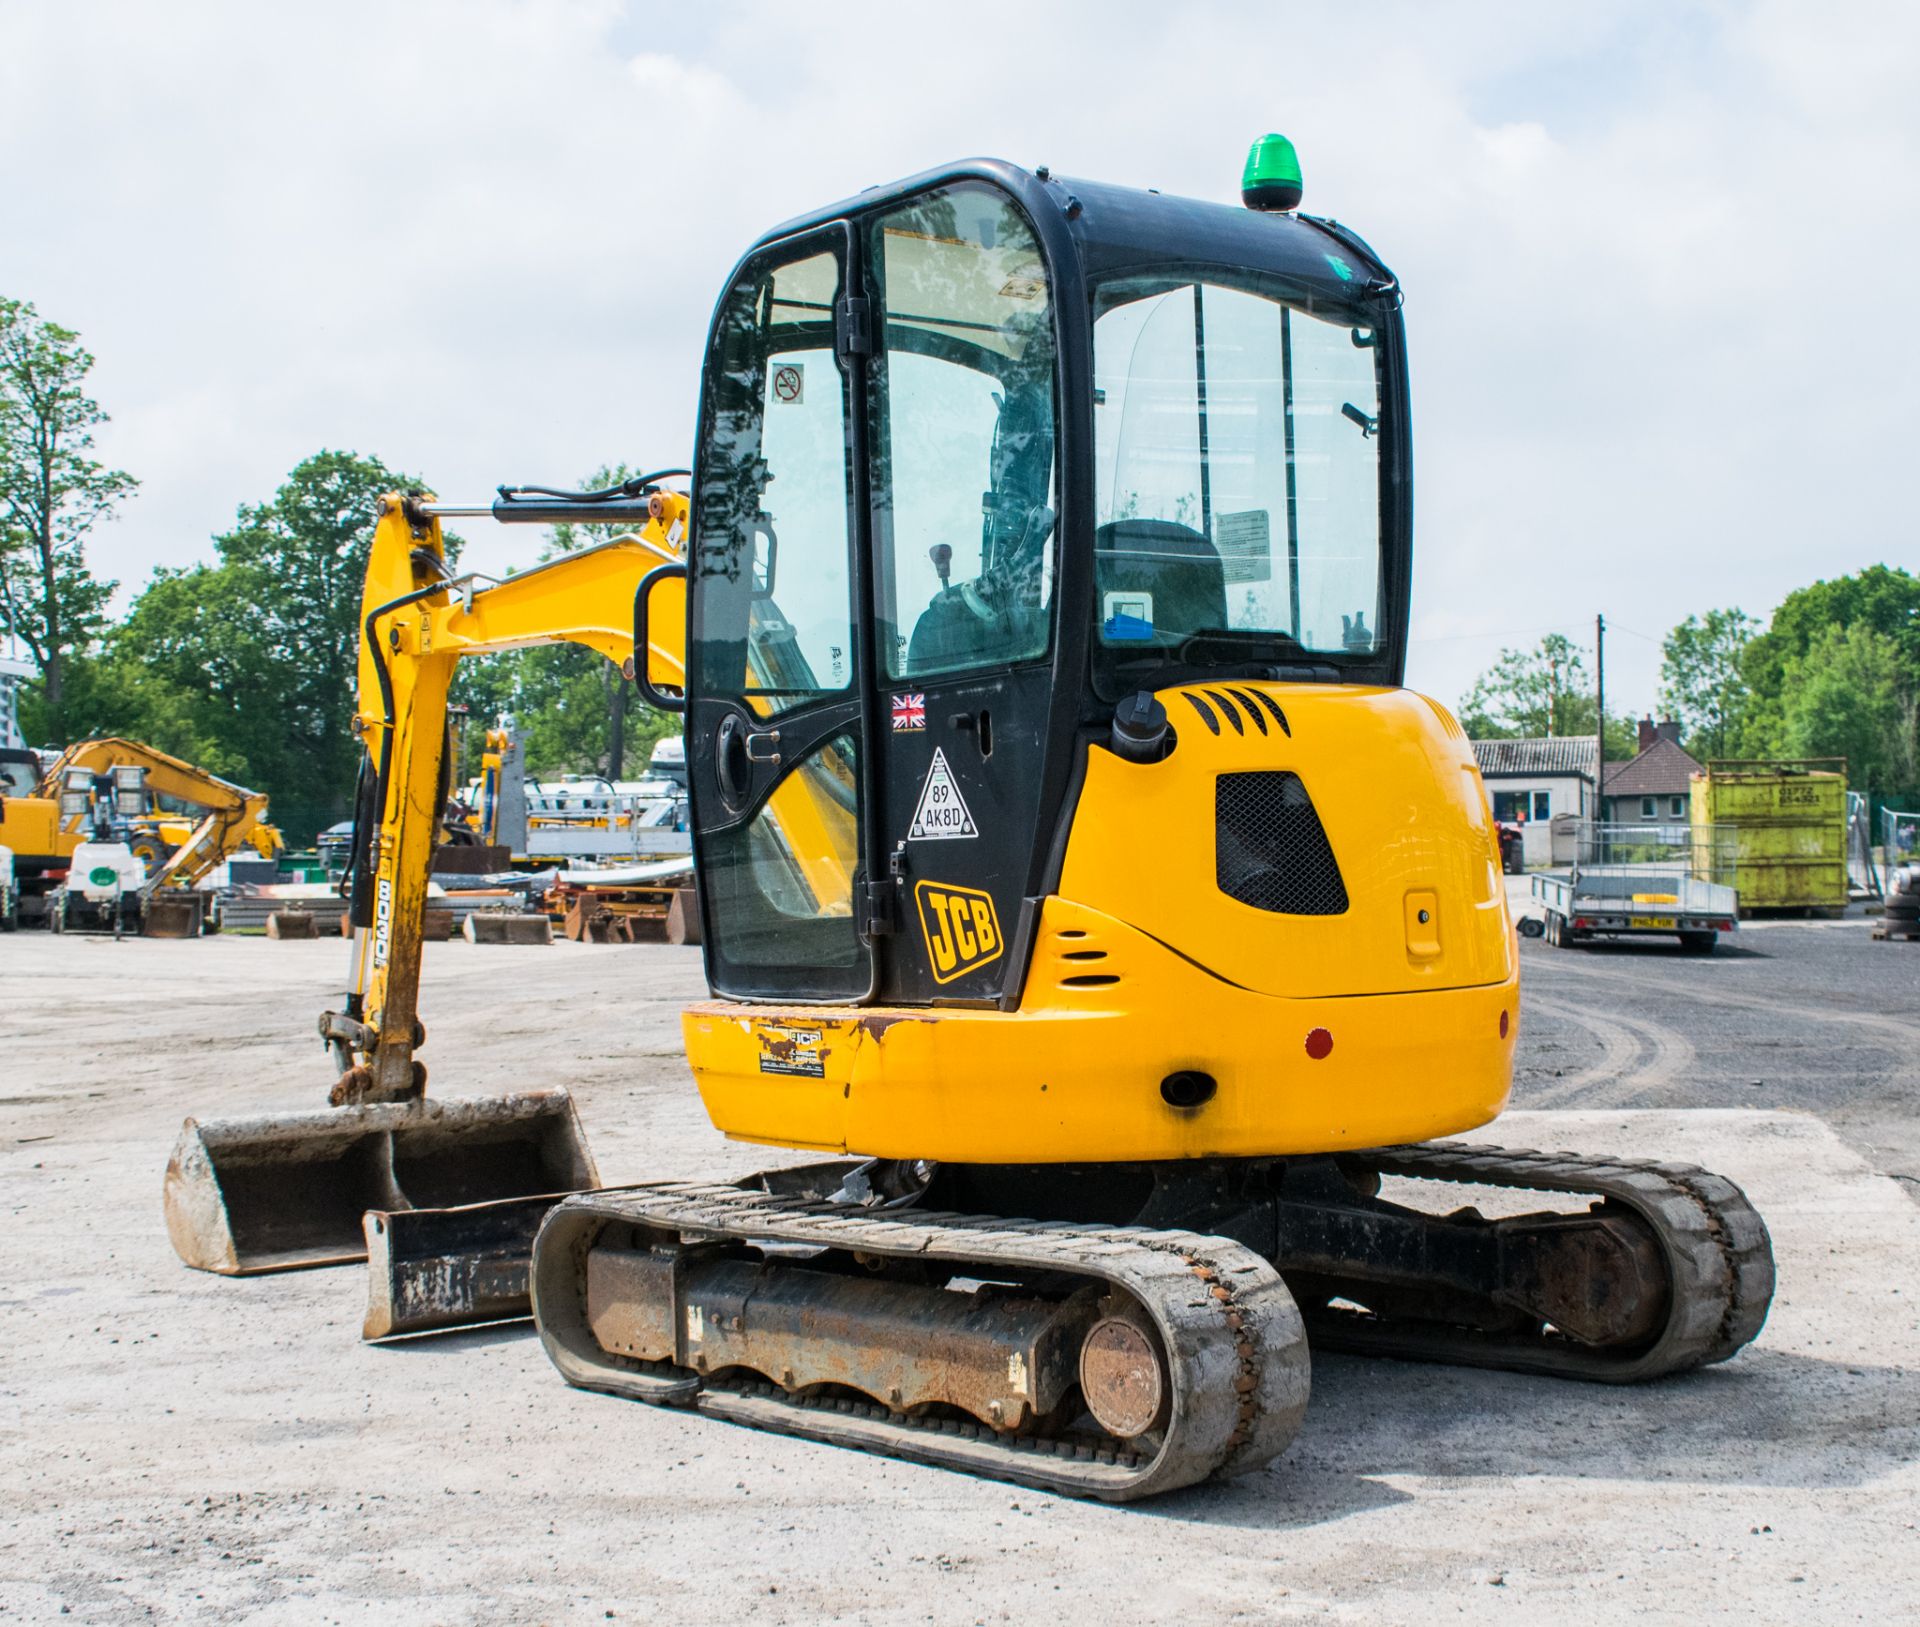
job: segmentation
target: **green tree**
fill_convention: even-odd
[[[108,645],[91,726],[122,729],[271,794],[277,821],[299,840],[346,812],[360,752],[350,726],[355,707],[360,599],[379,497],[391,491],[417,488],[420,482],[354,452],[322,451],[298,465],[268,502],[240,507],[234,528],[213,540],[218,563],[158,571]]]
[[[517,651],[490,661],[466,663],[457,681],[456,697],[470,707],[469,761],[475,761],[480,736],[502,711],[511,713],[526,735],[525,760],[531,777],[583,772],[615,779],[626,777],[629,764],[643,764],[656,741],[680,730],[678,716],[652,710],[640,702],[631,682],[597,652],[575,645],[547,645]],[[562,523],[551,527],[539,558],[543,561],[609,541],[634,529],[630,524]],[[582,481],[583,489],[604,489],[633,478],[637,471],[620,464],[597,468]]]
[[[1736,748],[1750,695],[1742,667],[1743,654],[1761,625],[1738,608],[1708,611],[1702,616],[1690,615],[1671,630],[1664,642],[1659,697],[1663,715],[1679,720],[1695,756],[1726,757]]]
[[[1774,613],[1766,631],[1750,641],[1741,656],[1741,669],[1751,695],[1740,734],[1743,755],[1759,756],[1791,753],[1788,716],[1790,666],[1804,659],[1829,628],[1861,625],[1892,640],[1910,672],[1920,668],[1920,577],[1887,565],[1873,565],[1851,575],[1817,582],[1788,594]]]
[[[113,517],[116,506],[138,487],[134,478],[91,457],[95,429],[109,419],[84,389],[94,359],[73,331],[46,320],[28,302],[0,298],[0,629],[24,644],[40,671],[39,686],[23,717],[34,738],[67,739],[68,668],[76,652],[87,649],[104,627],[105,609],[116,583],[94,579],[84,560],[84,543],[95,526]]]
[[[1845,757],[1850,784],[1857,788],[1910,787],[1920,783],[1917,767],[1916,716],[1920,711],[1920,677],[1895,638],[1857,621],[1851,626],[1828,625],[1817,634],[1805,654],[1787,659],[1782,747],[1795,757]]]

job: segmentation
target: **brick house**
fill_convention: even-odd
[[[1690,780],[1703,766],[1679,745],[1679,723],[1666,719],[1657,724],[1647,717],[1638,724],[1639,753],[1629,762],[1608,766],[1601,800],[1603,821],[1618,823],[1683,822],[1689,818]]]

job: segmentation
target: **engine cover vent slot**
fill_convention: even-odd
[[[1216,884],[1225,895],[1257,909],[1291,915],[1338,915],[1348,910],[1348,894],[1322,823],[1300,778],[1289,770],[1222,774],[1216,777]]]

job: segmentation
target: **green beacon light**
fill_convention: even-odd
[[[1289,211],[1297,208],[1302,199],[1303,187],[1300,166],[1293,144],[1281,134],[1270,133],[1257,139],[1250,148],[1242,178],[1242,200],[1248,208],[1261,211]]]

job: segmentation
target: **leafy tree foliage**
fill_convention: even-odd
[[[138,485],[132,476],[92,458],[95,431],[108,417],[84,390],[94,359],[80,344],[78,333],[41,318],[30,302],[0,298],[0,628],[25,645],[40,673],[37,690],[28,696],[22,719],[32,738],[63,739],[66,735],[70,662],[97,638],[105,623],[105,608],[116,584],[95,579],[84,562],[84,540]]]
[[[1583,649],[1562,634],[1552,633],[1530,650],[1503,649],[1498,661],[1477,679],[1460,704],[1460,719],[1469,736],[1476,739],[1593,736],[1597,702]],[[1633,726],[1622,716],[1609,716],[1607,728],[1607,757],[1611,763],[1634,755]]]
[[[1688,617],[1671,630],[1664,642],[1659,698],[1663,715],[1678,720],[1695,757],[1730,757],[1736,749],[1747,708],[1748,690],[1742,672],[1742,657],[1761,625],[1740,609],[1718,609]]]
[[[1850,786],[1881,789],[1920,787],[1920,742],[1916,738],[1916,714],[1920,709],[1920,685],[1897,640],[1859,621],[1850,626],[1829,625],[1818,632],[1804,655],[1787,658],[1782,747],[1789,756],[1846,758]]]
[[[1461,703],[1462,723],[1475,738],[1517,738],[1593,734],[1594,691],[1582,652],[1564,635],[1552,632],[1530,650],[1503,649],[1496,664],[1478,678]]]
[[[1853,787],[1880,791],[1920,789],[1920,723],[1920,578],[1896,567],[1875,565],[1852,575],[1820,581],[1789,594],[1773,615],[1767,631],[1750,641],[1741,658],[1741,670],[1750,694],[1742,730],[1742,753],[1752,756],[1846,756]]]
[[[576,645],[547,645],[514,652],[490,660],[465,663],[456,681],[455,697],[470,707],[468,762],[477,762],[481,734],[501,712],[511,713],[526,735],[525,760],[530,777],[556,777],[568,773],[601,775],[611,779],[639,776],[655,742],[680,730],[679,718],[647,708],[620,671],[596,652]],[[632,528],[624,524],[560,524],[551,528],[540,558],[544,561],[616,538]],[[638,472],[620,464],[598,468],[582,480],[583,489],[603,489],[632,478]]]
[[[271,794],[276,821],[300,839],[346,812],[357,767],[358,747],[352,735],[360,594],[380,496],[420,484],[371,457],[325,450],[299,464],[268,502],[240,507],[234,528],[214,540],[218,563],[158,571],[113,637],[90,686],[86,729],[124,731]]]

